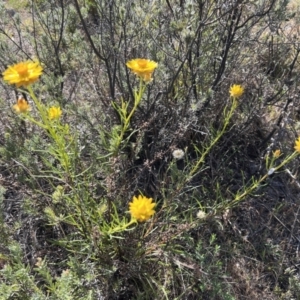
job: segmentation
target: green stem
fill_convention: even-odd
[[[263,182],[267,179],[267,177],[271,175],[270,173],[269,175],[270,170],[268,170],[268,173],[267,173],[263,176],[256,182],[252,184],[249,188],[240,193],[236,194],[235,198],[234,199],[230,204],[230,206],[233,206],[240,202],[240,201],[252,192],[258,188],[261,184]],[[272,174],[283,167],[285,165],[290,161],[296,157],[299,153],[296,151],[294,151],[291,155],[284,160],[277,166],[273,168],[272,169]]]
[[[37,121],[29,115],[27,114],[21,119],[26,120],[27,120],[43,129],[45,129],[46,131],[47,127],[42,123]]]
[[[139,88],[138,92],[135,91],[134,98],[134,105],[129,114],[128,115],[124,114],[120,114],[121,118],[123,118],[123,123],[120,135],[119,136],[116,148],[114,155],[117,155],[118,152],[121,144],[123,140],[124,136],[130,125],[131,119],[141,101],[143,95],[145,90],[146,86],[143,81],[141,77],[140,79]]]
[[[29,93],[35,104],[41,117],[43,122],[46,126],[48,129],[49,125],[49,121],[47,117],[47,113],[45,109],[38,98],[36,97],[34,92],[33,91],[31,86],[29,85],[27,88]]]
[[[202,154],[200,158],[197,162],[196,164],[191,171],[190,170],[189,176],[187,181],[190,181],[195,173],[196,173],[200,166],[204,161],[207,155],[219,140],[223,135],[225,132],[225,131],[227,128],[231,118],[237,106],[237,101],[234,97],[233,99],[233,102],[230,109],[228,113],[226,115],[226,107],[225,110],[225,119],[223,127],[218,133],[216,137],[215,138],[206,149]]]
[[[123,224],[120,225],[115,227],[108,230],[107,233],[109,235],[111,235],[115,233],[125,231],[127,228],[133,224],[137,223],[138,222],[134,219],[131,219],[130,222]]]
[[[69,156],[66,150],[66,145],[65,136],[62,136],[62,132],[57,132],[56,126],[55,128],[52,123],[50,119],[49,121],[47,110],[43,104],[41,102],[36,96],[31,86],[28,86],[27,88],[30,95],[33,100],[36,107],[38,111],[43,123],[41,123],[37,121],[30,117],[27,117],[29,120],[43,129],[44,129],[49,136],[55,143],[57,147],[56,154],[55,153],[56,158],[60,161],[60,163],[64,168],[66,173],[70,176],[70,168],[69,164],[70,164]]]
[[[232,98],[232,103],[229,111],[227,113],[227,105],[224,110],[224,114],[225,118],[223,127],[222,127],[221,131],[218,132],[217,135],[202,154],[200,158],[196,163],[194,167],[192,168],[187,177],[180,185],[172,194],[169,199],[173,199],[183,188],[187,183],[191,181],[191,180],[195,174],[199,169],[200,166],[204,161],[207,155],[223,135],[225,132],[229,124],[231,118],[238,104],[237,100],[236,98]]]

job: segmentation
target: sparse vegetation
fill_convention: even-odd
[[[298,179],[300,145],[299,130],[299,33],[298,2],[285,0],[251,1],[227,1],[197,0],[173,1],[127,1],[40,0],[36,1],[0,1],[0,56],[2,77],[0,88],[1,121],[0,126],[0,300],[25,299],[129,299],[299,299],[300,287],[298,269],[300,186]]]

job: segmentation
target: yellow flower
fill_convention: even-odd
[[[230,87],[230,91],[229,92],[231,97],[238,98],[242,96],[244,92],[244,88],[240,85],[237,85],[235,84]]]
[[[278,150],[273,151],[273,156],[274,158],[278,158],[281,154],[281,153],[280,149],[276,149]]]
[[[25,113],[31,110],[31,109],[30,105],[29,105],[27,100],[22,97],[21,97],[17,100],[17,104],[13,105],[13,108],[16,113]]]
[[[48,111],[48,116],[50,120],[59,119],[62,113],[61,109],[59,108],[61,107],[56,107],[52,106],[54,107],[50,107]]]
[[[158,65],[156,62],[146,59],[143,59],[137,58],[139,59],[134,59],[127,62],[126,65],[128,68],[132,70],[132,72],[140,77],[145,81],[147,82],[151,81],[152,78],[151,77],[155,69]]]
[[[25,61],[8,67],[2,74],[3,75],[3,79],[6,81],[10,84],[14,84],[18,87],[24,86],[25,87],[33,83],[38,80],[38,79],[42,73],[42,68],[39,62]]]
[[[300,138],[299,136],[298,140],[295,141],[295,147],[294,145],[295,152],[296,150],[299,154],[300,152]]]
[[[148,198],[141,195],[139,195],[138,198],[134,196],[133,201],[129,203],[129,210],[131,214],[132,217],[141,222],[147,221],[148,220],[153,216],[155,212],[154,208],[156,204],[152,202],[152,198]]]

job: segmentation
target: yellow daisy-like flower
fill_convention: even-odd
[[[242,96],[244,92],[244,88],[240,85],[237,85],[235,84],[231,86],[229,92],[231,97],[238,98]]]
[[[137,58],[139,59],[134,59],[127,62],[126,65],[128,68],[132,70],[132,72],[140,77],[146,82],[147,82],[151,81],[153,72],[158,65],[156,62],[147,59],[143,59]]]
[[[281,153],[280,149],[276,149],[278,150],[273,151],[273,156],[274,158],[278,158],[281,154]]]
[[[39,63],[40,62],[25,61],[8,67],[2,74],[4,80],[13,85],[14,84],[18,87],[24,86],[25,87],[37,81],[40,76],[41,76],[43,69]]]
[[[16,101],[18,102],[14,105],[13,106],[14,111],[19,114],[20,113],[25,113],[31,110],[31,109],[30,105],[29,105],[27,100],[22,97],[21,97]]]
[[[300,136],[295,142],[295,147],[294,145],[295,152],[296,150],[299,154],[300,152]]]
[[[50,107],[48,111],[48,117],[50,120],[59,119],[61,116],[62,112],[60,107],[56,107],[52,106],[54,107]]]
[[[148,198],[141,195],[137,196],[139,197],[133,197],[133,201],[129,203],[129,209],[131,216],[140,222],[144,222],[148,220],[153,216],[155,212],[154,208],[156,204],[152,202],[152,198]]]

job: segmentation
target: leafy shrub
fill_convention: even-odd
[[[278,218],[277,210],[288,216],[290,204],[287,199],[280,207],[270,189],[292,191],[300,187],[295,177],[300,141],[295,141],[299,125],[297,119],[298,43],[283,27],[291,16],[287,1],[276,0],[264,1],[158,1],[147,2],[127,1],[29,1],[21,7],[13,3],[0,2],[1,61],[4,79],[1,85],[1,135],[0,140],[1,174],[4,178],[1,222],[4,244],[0,251],[0,294],[3,299],[202,299],[239,299],[253,291],[253,298],[261,293],[254,275],[257,266],[274,264],[271,268],[282,275],[292,262],[280,258],[276,254],[282,242],[266,243],[268,232],[255,243],[256,232],[249,224],[241,231],[244,224],[237,224],[238,213],[245,211],[248,218],[267,205],[265,215]],[[298,288],[293,272],[281,287],[278,279],[264,281],[264,297],[294,295]],[[294,237],[298,213],[280,230],[285,241]],[[247,256],[253,264],[248,278],[237,266]],[[38,62],[32,71],[32,61]]]

